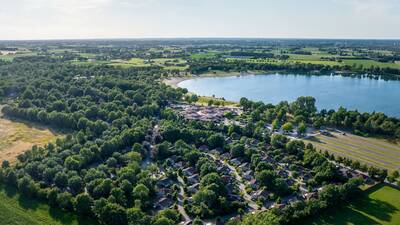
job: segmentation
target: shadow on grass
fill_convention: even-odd
[[[320,217],[312,222],[307,221],[302,225],[308,225],[312,224],[317,225],[315,224],[321,225],[319,224],[328,225],[346,225],[350,224],[361,225],[377,225],[381,224],[377,222],[370,218],[355,210],[348,207],[345,207],[340,210],[335,210],[333,209],[326,212]]]
[[[370,225],[381,224],[382,221],[389,222],[392,220],[392,215],[399,211],[396,207],[389,203],[376,199],[371,199],[368,195],[378,190],[384,186],[384,184],[380,184],[373,186],[365,191],[362,196],[361,196],[351,204],[343,203],[345,205],[334,208],[329,209],[317,217],[308,219],[300,224],[307,225],[313,224],[316,225],[345,225],[349,224],[362,225]]]
[[[18,196],[18,200],[19,206],[20,206],[24,209],[28,209],[35,210],[40,206],[40,202],[35,199],[28,197],[25,196],[21,194]]]
[[[64,211],[58,208],[49,207],[49,215],[55,220],[62,224],[68,225],[73,224],[76,220],[78,225],[99,225],[99,223],[95,220],[91,218],[87,217],[75,216],[75,214],[73,213]]]
[[[67,212],[60,209],[49,206],[48,205],[47,202],[38,200],[37,199],[28,197],[18,193],[16,188],[0,185],[0,192],[4,192],[5,195],[9,198],[13,198],[17,201],[19,206],[24,209],[33,211],[46,209],[45,206],[48,206],[48,215],[53,219],[58,222],[65,225],[77,224],[80,225],[98,225],[99,223],[95,220],[91,218],[87,217],[82,217],[76,216],[76,214],[71,212]],[[0,220],[0,224],[2,224],[1,222]]]
[[[1,191],[5,190],[4,191],[7,196],[7,197],[12,198],[17,194],[17,190],[14,188],[9,187],[2,185],[0,187],[0,191]]]

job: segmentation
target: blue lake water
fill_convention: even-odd
[[[243,76],[221,77],[205,77],[186,80],[178,84],[179,87],[186,88],[197,95],[223,97],[227,100],[239,101],[241,97],[245,97],[251,100],[276,104],[282,101],[293,101],[300,96],[312,96],[316,98],[318,109],[336,109],[342,106],[348,109],[357,110],[361,112],[383,112],[390,116],[400,117],[400,81],[390,81],[378,80],[367,78],[357,78],[338,76],[328,76],[286,75],[271,74],[269,75],[255,75]]]

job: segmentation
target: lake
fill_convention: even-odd
[[[178,84],[179,87],[186,88],[197,95],[223,97],[227,100],[235,101],[239,101],[242,96],[254,101],[262,101],[265,103],[277,104],[281,101],[293,101],[300,96],[312,96],[316,98],[318,109],[337,109],[342,106],[348,109],[357,110],[361,112],[383,112],[390,116],[400,117],[400,81],[392,81],[378,80],[367,78],[357,78],[331,75],[323,76],[295,75],[289,75],[270,74],[266,75],[254,75],[242,76],[220,77],[203,77],[186,80]]]

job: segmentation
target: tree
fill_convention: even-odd
[[[57,187],[62,188],[64,188],[68,186],[68,177],[65,173],[61,172],[59,172],[55,175],[54,182],[55,183]]]
[[[22,192],[25,195],[29,197],[31,197],[35,195],[36,194],[38,189],[35,184],[33,180],[29,177],[28,176],[24,176],[24,177],[18,180],[18,190]]]
[[[104,211],[103,210],[102,220],[103,220],[105,224],[111,225],[118,224],[123,225],[127,224],[127,217],[126,212],[124,209],[124,208],[117,204],[110,203],[106,205]]]
[[[92,214],[92,210],[91,209],[93,205],[93,199],[86,193],[82,193],[78,195],[77,195],[75,200],[74,203],[74,208],[77,213],[81,215],[90,215]]]
[[[289,132],[293,130],[293,124],[290,122],[285,123],[282,127],[282,128],[285,132]]]
[[[256,174],[256,179],[258,183],[262,186],[266,187],[266,188],[270,189],[274,188],[275,182],[275,180],[277,176],[275,172],[273,171],[268,170],[264,170]]]
[[[297,131],[300,136],[303,136],[306,132],[306,128],[307,130],[305,123],[303,122],[301,122],[298,127]]]
[[[133,190],[133,198],[141,200],[144,204],[144,202],[148,201],[149,197],[149,190],[146,186],[142,184],[138,184]]]
[[[245,148],[243,144],[237,144],[233,145],[230,151],[231,157],[233,158],[240,157],[244,156],[244,152]]]
[[[67,192],[64,192],[57,195],[57,202],[59,206],[63,209],[68,210],[72,210],[73,208],[73,201],[72,203],[73,198],[71,194]]]
[[[169,219],[175,222],[175,224],[178,224],[180,221],[180,217],[181,217],[179,213],[175,210],[171,209],[165,209],[161,211],[157,214],[157,217],[164,217]]]
[[[162,218],[158,218],[153,224],[154,225],[175,225],[174,221],[164,217],[160,217]]]
[[[216,148],[223,147],[225,143],[225,141],[224,137],[220,134],[212,134],[207,140],[208,144],[210,148]]]
[[[68,186],[74,194],[75,193],[79,193],[83,191],[84,183],[81,177],[77,176],[74,176],[69,179],[68,180]]]
[[[138,208],[131,208],[127,210],[127,214],[128,224],[131,225],[150,225],[150,218]]]
[[[274,134],[271,139],[271,143],[272,147],[276,148],[274,149],[282,148],[284,147],[288,140],[286,136],[279,134]]]

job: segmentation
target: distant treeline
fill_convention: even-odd
[[[237,60],[237,61],[213,60],[204,60],[200,61],[194,61],[190,63],[190,71],[195,74],[199,74],[207,72],[214,70],[227,71],[225,72],[236,71],[248,71],[252,70],[269,71],[280,71],[296,73],[317,74],[327,74],[339,72],[343,74],[373,74],[382,76],[383,79],[397,80],[400,79],[400,69],[391,68],[387,67],[376,67],[372,66],[368,68],[361,67],[356,65],[355,66],[347,65],[326,65],[306,63],[280,64],[268,63],[256,63],[248,62]]]

